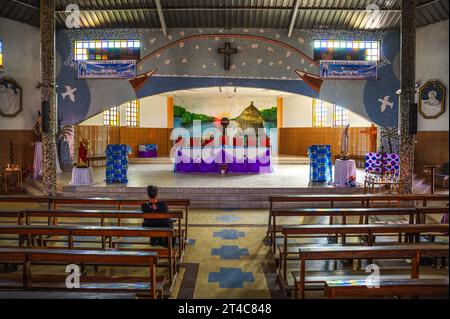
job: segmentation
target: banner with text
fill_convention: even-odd
[[[377,61],[338,61],[320,60],[320,74],[321,78],[326,79],[335,79],[358,80],[377,80]]]
[[[136,77],[136,61],[132,60],[110,60],[106,61],[100,60],[102,61],[79,61],[78,66],[78,79],[117,79],[126,78],[128,79]]]

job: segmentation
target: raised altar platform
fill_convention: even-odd
[[[167,163],[165,164],[130,164],[128,172],[129,184],[123,184],[105,185],[104,167],[94,168],[93,176],[95,185],[91,186],[70,186],[71,172],[65,172],[58,176],[58,188],[65,196],[78,197],[91,197],[146,198],[146,185],[153,184],[159,186],[161,197],[174,198],[190,198],[193,208],[221,208],[226,209],[241,208],[269,208],[268,195],[305,194],[346,194],[363,193],[364,169],[357,169],[357,181],[360,186],[353,188],[334,187],[327,183],[309,183],[309,164],[285,165],[272,164],[273,173],[269,174],[206,174],[202,173],[174,174],[173,170],[174,164]]]

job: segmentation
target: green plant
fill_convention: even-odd
[[[70,126],[62,126],[64,127],[60,127],[57,133],[57,140],[67,140],[72,134],[73,136],[73,128]]]

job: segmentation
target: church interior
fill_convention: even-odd
[[[449,111],[448,107],[449,65],[449,4],[447,0],[308,1],[296,0],[256,1],[118,0],[114,1],[60,0],[6,0],[0,4],[0,299],[428,299],[449,297],[448,253],[449,175]]]

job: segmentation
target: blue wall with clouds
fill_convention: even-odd
[[[398,103],[395,93],[399,87],[399,64],[400,40],[398,31],[378,32],[330,30],[296,30],[291,38],[287,37],[286,30],[268,29],[186,29],[182,30],[170,29],[168,37],[164,37],[160,30],[142,29],[126,29],[80,30],[73,29],[57,31],[57,88],[59,116],[63,124],[76,124],[104,110],[133,99],[177,90],[217,86],[230,86],[264,88],[290,92],[318,98],[334,104],[341,105],[381,126],[392,127],[397,125]],[[378,81],[339,81],[327,80],[323,82],[320,93],[312,89],[297,75],[296,70],[318,75],[318,66],[311,61],[313,54],[313,41],[319,39],[354,40],[377,40],[381,42],[381,57]],[[138,74],[143,74],[156,69],[154,76],[143,85],[139,90],[135,91],[128,80],[78,80],[76,64],[73,57],[73,43],[77,40],[137,39],[141,40],[141,60],[138,64]],[[232,57],[232,70],[226,71],[223,67],[223,56],[218,54],[217,49],[223,46],[225,42],[230,42],[239,52]],[[390,102],[388,107],[382,108],[382,99]],[[73,91],[73,99],[64,92]]]

